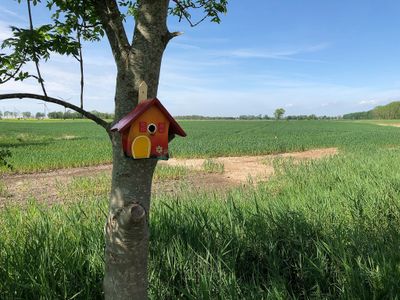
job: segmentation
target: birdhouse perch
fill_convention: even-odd
[[[124,153],[127,157],[131,157],[135,159],[156,158],[165,160],[169,158],[168,145],[169,141],[169,137],[175,134],[184,137],[187,135],[184,131],[157,98],[154,98],[140,101],[143,96],[139,91],[139,103],[135,108],[111,128],[111,131],[117,131],[121,133]],[[145,88],[147,95],[147,84]]]

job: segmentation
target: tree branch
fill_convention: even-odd
[[[36,68],[36,69],[38,76],[38,80],[41,86],[44,96],[47,97],[47,93],[44,85],[44,81],[41,75],[41,73],[39,67],[39,62],[36,53],[33,53],[33,57]],[[32,17],[30,1],[32,0],[27,0],[28,13],[29,17],[29,21],[31,34],[33,33],[33,22]],[[34,48],[36,48],[35,46]]]
[[[168,32],[167,35],[164,36],[163,39],[165,46],[166,47],[169,41],[173,38],[179,36],[183,34],[183,32]]]
[[[104,29],[105,29],[117,66],[119,66],[121,61],[121,56],[126,59],[128,56],[130,45],[123,24],[123,17],[120,12],[117,4],[115,0],[93,0],[92,3]]]
[[[82,51],[81,34],[81,30],[78,25],[77,32],[77,38],[79,45],[79,59],[78,59],[80,67],[80,108],[83,109],[83,103],[84,85],[84,73],[83,58]]]
[[[204,21],[208,16],[207,14],[201,19],[195,23],[192,22],[190,18],[190,14],[189,16],[187,10],[189,8],[201,8],[202,6],[203,5],[198,6],[192,5],[188,6],[184,6],[179,0],[173,0],[180,9],[182,13],[179,17],[179,20],[180,22],[183,16],[187,21],[191,27],[194,27],[198,25]]]
[[[16,98],[21,99],[23,98],[43,100],[43,101],[57,104],[73,110],[83,115],[87,118],[93,121],[104,128],[108,133],[109,131],[110,124],[104,120],[85,110],[75,105],[57,98],[37,94],[27,93],[12,93],[10,94],[0,94],[0,100],[10,99],[14,99]]]
[[[178,31],[174,32],[170,32],[169,35],[170,39],[174,38],[175,37],[179,36],[183,34],[183,32],[179,32]]]

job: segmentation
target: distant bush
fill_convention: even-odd
[[[13,167],[8,161],[8,157],[9,159],[12,155],[11,151],[8,149],[1,149],[0,147],[0,167],[5,167],[11,170],[13,169]]]

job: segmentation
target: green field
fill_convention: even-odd
[[[111,147],[106,133],[102,128],[88,121],[74,121],[70,120],[62,121],[39,121],[35,120],[27,121],[10,121],[0,121],[0,148],[11,150],[12,156],[9,161],[13,166],[15,172],[31,172],[71,167],[79,167],[107,163],[111,163]]]
[[[259,186],[237,187],[222,193],[217,193],[194,189],[184,185],[187,170],[179,170],[182,188],[174,195],[158,194],[153,198],[151,216],[150,299],[399,299],[400,292],[400,128],[370,124],[365,122],[323,121],[284,121],[280,122],[258,121],[229,122],[223,121],[187,121],[181,123],[188,134],[187,138],[174,140],[172,150],[176,157],[212,156],[271,153],[335,146],[340,148],[339,154],[333,157],[297,164],[290,160],[274,159],[275,177]],[[67,186],[61,187],[59,192],[67,198],[76,197],[72,202],[50,206],[39,204],[33,198],[31,204],[22,207],[9,205],[0,212],[0,299],[31,299],[40,296],[44,299],[102,299],[101,284],[103,269],[103,224],[106,218],[109,184],[109,177],[94,177],[75,181]],[[1,141],[13,153],[12,162],[22,171],[29,170],[28,165],[18,165],[20,157],[43,147],[43,154],[54,154],[52,144],[65,145],[58,148],[71,155],[71,145],[89,152],[95,140],[104,146],[104,159],[108,156],[107,140],[100,129],[89,123],[79,122],[54,122],[54,131],[47,127],[48,122],[41,123],[27,122],[15,123],[1,122],[1,128],[8,128]],[[25,132],[33,138],[48,142],[26,145],[17,137]],[[30,170],[35,170],[47,162],[45,155],[41,161],[35,161]],[[56,139],[66,135],[81,137],[76,139]],[[94,163],[87,152],[84,164]],[[71,161],[65,160],[63,166],[72,166]]]
[[[363,122],[327,121],[283,121],[279,122],[267,121],[180,121],[188,136],[184,138],[177,137],[171,144],[171,156],[176,157],[207,157],[243,155],[253,155],[288,152],[333,146],[348,150],[383,147],[397,145],[400,135],[398,128],[386,126],[379,126]],[[89,121],[84,120],[48,121],[0,121],[0,149],[9,149],[13,156],[8,160],[14,167],[14,172],[33,172],[60,168],[77,167],[102,164],[111,162],[111,147],[107,135],[103,129]],[[8,172],[5,168],[1,172]]]

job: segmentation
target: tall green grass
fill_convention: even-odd
[[[237,188],[225,194],[186,190],[178,196],[159,195],[153,200],[151,216],[150,295],[152,299],[268,299],[309,298],[344,299],[396,299],[400,293],[400,163],[400,148],[348,153],[323,160],[294,165],[286,160],[275,160],[276,175],[271,181],[256,188]],[[87,194],[81,194],[82,202],[63,206],[44,207],[34,203],[26,207],[4,209],[0,214],[0,298],[28,299],[41,297],[47,299],[65,298],[88,299],[101,298],[101,281],[103,270],[103,245],[102,230],[107,203],[106,196],[94,194],[89,189]]]

